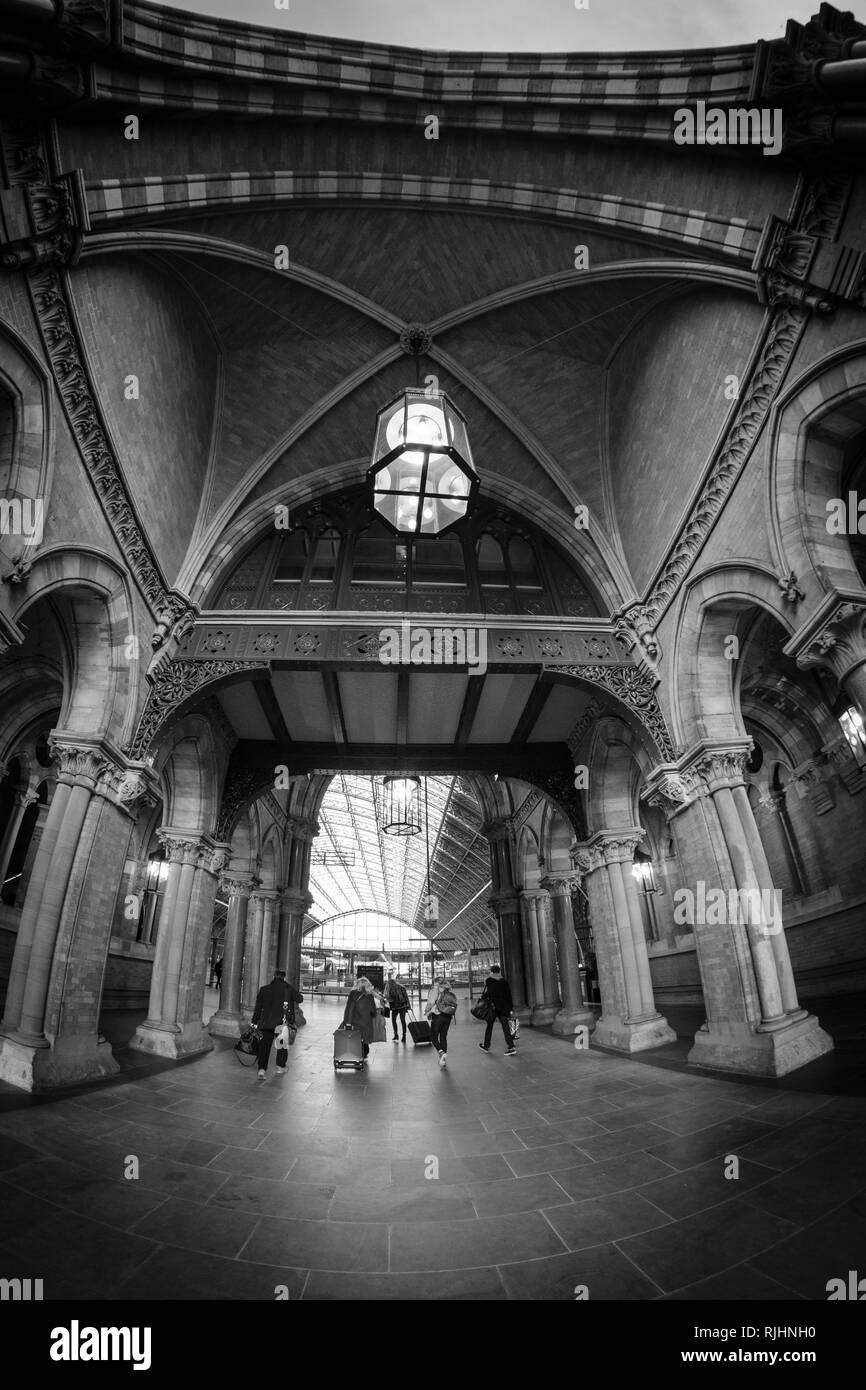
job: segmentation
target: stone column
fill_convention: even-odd
[[[527,1004],[526,984],[521,939],[520,899],[515,891],[497,893],[487,901],[497,916],[499,928],[501,967],[510,987],[515,1014],[523,1021],[528,1021],[531,1012]]]
[[[246,939],[242,977],[241,1011],[245,1019],[252,1017],[260,984],[265,900],[260,892],[253,892],[250,897],[248,906]]]
[[[531,1022],[533,1026],[544,1026],[553,1022],[561,1005],[550,896],[546,889],[536,895],[536,920],[541,969],[542,996],[540,1003],[533,1008]]]
[[[560,986],[562,994],[562,1006],[552,1022],[552,1033],[562,1036],[572,1036],[578,1026],[584,1026],[592,1031],[596,1025],[596,1015],[584,1002],[581,988],[579,958],[573,925],[572,894],[580,883],[580,875],[574,874],[548,874],[541,883],[549,891],[558,953]]]
[[[772,891],[769,872],[744,787],[744,768],[752,740],[743,737],[725,743],[703,740],[673,764],[655,770],[648,779],[648,799],[665,811],[676,841],[682,870],[681,902],[694,935],[707,1019],[698,1031],[688,1060],[695,1066],[769,1076],[784,1075],[832,1048],[832,1040],[820,1027],[817,1019],[790,1005],[796,1001],[781,920],[775,924],[753,911],[752,902],[760,902],[761,890]]]
[[[0,888],[4,883],[8,867],[26,811],[32,805],[38,803],[38,793],[34,790],[18,790],[15,794],[15,808],[11,817],[0,848]]]
[[[312,898],[308,892],[286,891],[280,898],[281,906],[280,950],[277,962],[278,966],[285,969],[287,981],[299,989],[300,979],[300,958],[301,954],[304,918],[312,904]]]
[[[207,1030],[213,1036],[237,1037],[242,1020],[241,1005],[241,984],[248,899],[254,885],[251,878],[232,874],[222,876],[220,887],[228,895],[228,905],[220,996],[220,1009],[210,1017]]]
[[[177,1031],[172,1035],[173,1055],[183,1057],[212,1050],[213,1045],[203,1020],[205,992],[209,963],[209,949],[219,877],[229,860],[230,846],[216,844],[208,837],[203,837],[189,904],[179,982],[173,1019]]]
[[[12,963],[3,1028],[24,1048],[49,1048],[43,1026],[49,976],[62,908],[86,813],[104,762],[99,744],[53,738],[50,747],[58,765],[58,780],[25,899]],[[0,1079],[13,1079],[4,1075],[0,1065]]]
[[[831,672],[866,724],[866,599],[862,593],[832,589],[812,616],[786,646],[785,653],[794,657],[800,669],[822,668]]]
[[[532,1022],[536,1007],[543,1003],[543,983],[541,954],[537,914],[538,910],[537,894],[522,889],[519,896],[521,908],[523,952],[526,974],[528,1021]]]
[[[638,826],[598,831],[577,853],[578,867],[588,875],[590,910],[599,969],[602,1012],[593,1037],[598,1044],[620,1051],[635,1052],[675,1041],[676,1035],[654,1005],[646,946],[636,895],[630,905],[634,884],[631,872],[634,850],[643,832]]]
[[[273,963],[276,959],[277,937],[277,913],[278,895],[275,890],[261,891],[263,904],[262,937],[259,977],[259,987],[269,983],[273,975]]]
[[[154,795],[154,780],[149,768],[128,762],[103,742],[55,735],[50,742],[60,779],[49,811],[22,916],[15,983],[8,1005],[18,1014],[18,1025],[0,1040],[0,1077],[26,1090],[43,1090],[115,1073],[118,1069],[109,1044],[99,1035],[98,1024],[104,974],[116,904],[133,824],[133,804],[143,795]]]

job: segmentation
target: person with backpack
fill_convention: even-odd
[[[447,1040],[447,1033],[457,1008],[458,1001],[447,975],[443,973],[433,984],[427,998],[425,1012],[431,1026],[432,1043],[439,1055],[439,1068],[446,1068]]]
[[[405,1043],[407,1030],[406,1015],[410,1005],[409,997],[405,987],[396,980],[394,971],[390,971],[383,994],[389,1009],[390,1007],[393,1026],[393,1041],[398,1042],[398,1015],[402,1030],[402,1042]]]
[[[494,1025],[499,1020],[506,1040],[506,1055],[515,1055],[514,1037],[509,1018],[513,1010],[512,995],[507,981],[502,975],[500,966],[497,964],[492,966],[479,1001],[487,999],[494,1009],[487,1021],[484,1041],[478,1045],[483,1051],[489,1051]]]

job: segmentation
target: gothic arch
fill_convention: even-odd
[[[60,624],[71,660],[59,725],[66,731],[109,738],[121,745],[131,736],[136,720],[137,691],[136,674],[142,662],[128,654],[128,639],[135,639],[132,602],[127,578],[119,567],[103,553],[83,548],[51,547],[37,555],[13,619],[17,622],[41,599],[54,596],[53,612]]]
[[[641,742],[627,723],[619,717],[609,716],[599,720],[594,727],[589,750],[587,808],[588,834],[601,830],[633,827],[639,824],[638,802],[641,780],[651,768],[651,761]]]
[[[669,660],[669,684],[674,734],[681,746],[688,747],[700,739],[741,738],[745,732],[739,703],[739,683],[742,661],[725,655],[733,649],[727,639],[735,637],[742,651],[756,607],[770,612],[789,634],[793,629],[793,622],[784,608],[778,583],[770,571],[750,560],[726,562],[704,571],[687,584],[679,606]]]
[[[50,378],[44,366],[32,353],[28,345],[5,323],[0,323],[0,401],[5,397],[9,405],[0,420],[0,494],[6,497],[42,503],[43,512],[47,510],[53,475],[53,441]],[[0,542],[4,576],[8,566],[22,560],[27,549],[26,538],[3,533]]]
[[[866,343],[850,346],[817,364],[776,404],[772,424],[769,480],[771,517],[775,541],[785,575],[792,570],[815,603],[832,587],[863,591],[865,587],[854,561],[847,535],[830,534],[827,529],[827,501],[840,496],[846,447],[859,434],[866,431]]]
[[[173,726],[170,736],[161,749],[156,769],[160,774],[163,788],[163,824],[191,834],[212,833],[216,819],[218,803],[219,767],[211,727],[202,715],[190,715]]]

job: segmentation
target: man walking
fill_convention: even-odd
[[[489,1051],[495,1022],[500,1022],[506,1041],[506,1055],[511,1056],[516,1054],[513,1035],[509,1022],[513,1007],[512,995],[507,981],[502,975],[500,966],[496,964],[491,967],[490,975],[486,979],[481,998],[489,1000],[495,1011],[487,1021],[484,1042],[478,1044],[482,1050]]]
[[[394,971],[390,971],[383,994],[391,1013],[393,1028],[393,1041],[398,1042],[398,1015],[402,1030],[402,1042],[406,1043],[406,1015],[410,1006],[408,994],[404,986],[396,980]]]
[[[439,1068],[446,1068],[447,1040],[447,1033],[457,1008],[457,998],[453,991],[449,978],[444,973],[433,984],[429,993],[425,1008],[426,1017],[430,1020],[432,1043],[439,1055]]]
[[[295,1003],[303,1002],[303,995],[287,982],[285,969],[275,969],[273,981],[259,990],[252,1017],[252,1024],[260,1026],[262,1037],[258,1052],[258,1078],[265,1078],[275,1031],[285,1020],[292,1022]],[[277,1051],[277,1071],[285,1074],[288,1057],[287,1049]]]

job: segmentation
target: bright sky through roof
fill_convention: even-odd
[[[187,0],[169,7],[216,18],[231,19],[250,25],[422,48],[544,52],[670,50],[746,44],[782,36],[788,18],[806,22],[818,4],[794,6],[793,0],[738,0],[722,5],[713,0],[680,0],[660,5],[640,0],[590,0],[587,9],[578,9],[574,0],[434,0],[293,0],[288,0],[288,9],[276,7],[275,0]]]

